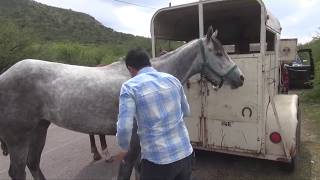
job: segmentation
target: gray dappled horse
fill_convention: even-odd
[[[52,123],[64,128],[88,134],[98,134],[115,135],[118,110],[118,98],[122,83],[131,78],[123,62],[117,62],[105,67],[85,67],[35,60],[23,60],[14,65],[0,76],[0,138],[7,147],[10,155],[10,163],[9,174],[12,179],[26,179],[25,170],[26,164],[35,179],[46,179],[39,167],[42,151],[45,143],[48,126]],[[152,61],[154,67],[161,71],[170,73],[183,82],[193,75],[201,72],[206,79],[215,85],[219,85],[224,81],[228,82],[233,89],[243,85],[244,78],[240,70],[228,56],[210,27],[206,37],[192,41],[172,52]],[[132,140],[131,146],[139,143]]]

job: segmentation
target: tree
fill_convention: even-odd
[[[20,29],[14,24],[10,22],[7,20],[0,19],[0,73],[4,72],[7,69],[11,66],[18,61],[26,58],[30,58],[30,56],[32,53],[32,44],[30,35],[24,30]]]
[[[319,40],[320,39],[320,27],[318,27],[318,29],[319,31],[317,31],[315,37],[314,35],[313,40]]]

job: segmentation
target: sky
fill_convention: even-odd
[[[172,6],[198,1],[199,0],[35,0],[35,1],[52,6],[63,8],[86,13],[94,17],[104,25],[113,29],[119,32],[129,33],[135,35],[150,37],[150,23],[153,15],[159,8],[168,7],[170,2]],[[263,0],[267,8],[271,11],[273,15],[279,19],[283,30],[282,31],[281,38],[298,38],[298,43],[305,43],[312,40],[312,39],[320,30],[320,0]]]

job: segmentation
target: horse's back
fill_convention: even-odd
[[[85,132],[84,128],[80,127],[81,123],[90,119],[96,124],[100,124],[102,128],[106,120],[111,118],[116,122],[117,104],[121,84],[129,78],[128,72],[124,71],[125,66],[120,63],[115,63],[105,67],[90,67],[70,65],[59,63],[50,62],[38,60],[27,59],[17,63],[0,76],[0,106],[6,108],[0,108],[0,112],[8,116],[8,111],[12,111],[21,117],[26,116],[35,119],[34,117],[47,119],[60,126],[75,130]],[[91,132],[100,131],[106,131],[103,129],[101,130],[94,130]],[[0,118],[4,116],[0,114]]]
[[[0,76],[0,82],[12,82],[17,84],[17,80],[19,80],[30,83],[35,83],[37,80],[46,81],[54,80],[58,78],[67,80],[74,81],[87,79],[98,80],[101,78],[105,81],[114,81],[128,78],[128,73],[124,69],[122,64],[117,62],[107,66],[101,67],[92,67],[73,65],[66,64],[32,59],[24,59],[26,60],[19,61],[6,71]]]

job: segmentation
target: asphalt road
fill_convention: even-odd
[[[310,138],[303,134],[310,133],[305,127],[305,123],[302,123],[302,142],[300,155],[298,156],[296,168],[294,172],[286,172],[278,163],[270,161],[243,157],[229,155],[218,153],[200,151],[196,151],[196,163],[192,174],[193,180],[209,180],[213,179],[232,180],[236,179],[249,180],[256,180],[277,179],[286,180],[317,179],[317,167],[318,159],[314,157],[320,149],[320,144],[309,140]],[[41,165],[41,169],[48,180],[94,180],[98,179],[111,180],[116,179],[119,162],[106,163],[104,160],[93,162],[89,142],[89,136],[85,134],[79,133],[64,129],[51,125],[49,128],[47,140],[42,156]],[[9,179],[8,173],[9,165],[9,157],[0,156],[0,180],[5,180]],[[116,140],[114,136],[106,136],[107,142],[110,154],[114,155],[120,152],[120,148],[116,144]],[[32,180],[32,178],[26,167],[27,178]],[[97,147],[100,148],[100,142]],[[97,142],[99,142],[96,137]]]
[[[63,129],[52,124],[49,128],[46,144],[42,154],[41,165],[42,170],[47,179],[58,180],[66,179],[71,180],[88,179],[116,179],[119,163],[117,162],[107,163],[102,160],[95,162],[93,162],[90,149],[89,136],[85,134]],[[3,156],[1,151],[0,160],[0,180],[4,180],[9,179],[8,173],[9,163],[9,156]],[[113,155],[120,152],[120,148],[116,145],[116,139],[112,136],[106,136],[109,152]],[[27,179],[33,179],[27,167],[26,169]],[[100,150],[100,143],[97,137],[96,137],[98,148]]]

